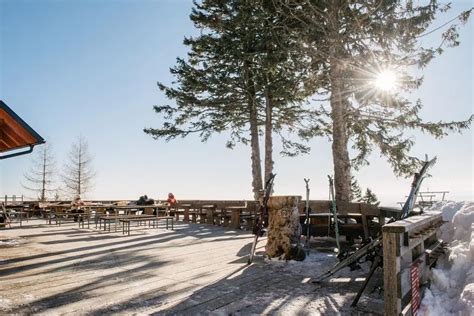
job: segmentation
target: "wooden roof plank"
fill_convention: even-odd
[[[44,139],[0,99],[0,153],[3,153],[7,151],[15,150],[27,147],[30,147],[30,151],[32,150],[33,146],[44,143]],[[18,153],[0,156],[0,160],[8,157],[18,155]]]

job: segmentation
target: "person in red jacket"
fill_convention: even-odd
[[[81,199],[80,195],[76,195],[76,196],[72,202],[71,205],[71,213],[75,214],[80,213],[84,213],[84,210],[82,206],[86,205],[85,204]],[[74,215],[74,220],[76,223],[79,219],[79,217],[78,215]],[[81,221],[83,220],[81,216]]]
[[[168,196],[167,202],[168,202],[170,206],[174,206],[177,202],[176,198],[174,197],[173,193],[169,193]]]

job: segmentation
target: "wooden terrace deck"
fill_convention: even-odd
[[[45,225],[43,220],[30,220],[29,225],[21,229],[0,230],[0,240],[10,239],[19,241],[19,245],[10,248],[0,241],[0,314],[10,313],[21,314],[79,314],[98,315],[114,313],[133,314],[183,314],[210,313],[231,314],[274,313],[333,314],[346,310],[362,281],[354,278],[336,279],[319,288],[305,280],[327,268],[314,264],[298,273],[291,272],[293,265],[302,263],[267,263],[259,256],[251,266],[246,265],[248,251],[253,238],[250,233],[209,225],[178,223],[173,231],[163,229],[138,231],[130,237],[123,237],[121,232],[107,233],[96,230],[80,229],[73,223],[56,226]],[[383,307],[361,301],[361,311],[369,306],[372,311],[382,311]],[[264,240],[258,245],[257,254],[262,253],[264,245]]]

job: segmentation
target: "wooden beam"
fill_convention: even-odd
[[[401,300],[398,296],[398,282],[400,267],[400,257],[397,256],[397,250],[400,246],[400,238],[398,234],[394,233],[383,232],[383,245],[384,283],[384,314],[388,316],[395,316],[400,314],[401,310]]]

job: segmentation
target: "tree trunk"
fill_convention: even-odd
[[[82,179],[81,175],[82,167],[82,141],[80,141],[79,144],[78,165],[78,187],[77,194],[80,198],[82,192],[81,191],[81,185]]]
[[[250,68],[250,61],[244,61],[244,74],[247,93],[249,112],[250,132],[251,152],[252,174],[252,186],[255,200],[259,199],[263,191],[262,176],[260,152],[258,124],[258,113],[253,75]]]
[[[330,101],[331,105],[332,131],[333,140],[332,147],[334,170],[334,181],[336,202],[350,202],[351,188],[350,162],[348,150],[348,134],[346,122],[347,106],[347,96],[343,79],[344,67],[344,48],[341,37],[341,21],[340,16],[347,4],[345,1],[335,0],[332,5],[329,14],[330,42],[330,75],[331,94]]]
[[[272,134],[273,126],[272,121],[273,101],[271,92],[268,86],[265,90],[266,111],[265,132],[265,182],[266,184],[270,176],[273,171],[273,167],[274,163],[272,158],[273,150]]]
[[[342,80],[342,70],[339,59],[333,57],[331,60],[330,78],[331,82],[331,94],[330,101],[332,110],[331,114],[333,126],[333,138],[332,149],[334,168],[334,182],[336,199],[337,203],[342,202],[350,202],[351,185],[350,162],[348,150],[348,137],[346,121],[347,105],[343,91],[344,87]]]
[[[267,246],[266,244],[266,253],[270,258],[274,258],[278,257],[287,260],[304,260],[305,254],[301,247],[299,240],[301,232],[300,229],[300,218],[298,208],[298,204],[302,197],[296,196],[271,196],[268,203],[269,220]]]
[[[43,149],[43,162],[42,179],[42,183],[41,198],[41,202],[45,202],[46,198],[46,171],[47,155],[47,151],[45,146]]]

